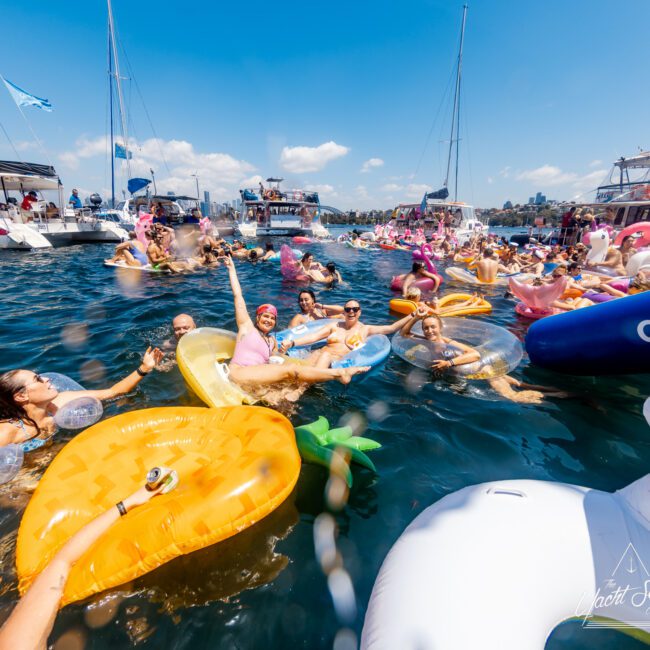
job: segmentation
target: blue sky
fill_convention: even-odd
[[[195,192],[194,172],[216,200],[234,199],[242,183],[281,174],[289,186],[319,188],[323,202],[343,208],[391,207],[399,202],[420,201],[424,189],[441,187],[451,112],[451,75],[457,52],[462,4],[438,0],[372,1],[313,3],[191,3],[114,0],[114,14],[121,43],[128,58],[120,54],[123,75],[135,77],[155,130],[150,125],[134,81],[124,80],[136,172],[155,170],[159,191]],[[650,146],[646,119],[650,92],[644,54],[650,6],[647,0],[514,2],[480,0],[469,4],[464,58],[459,199],[484,207],[524,201],[538,190],[552,198],[571,199],[597,185],[616,158]],[[53,103],[53,113],[24,109],[67,188],[106,193],[110,185],[106,149],[107,118],[106,7],[103,1],[55,3],[37,0],[3,6],[4,37],[0,41],[0,75]],[[23,160],[47,162],[7,93],[0,87],[0,119]],[[0,132],[0,158],[17,158],[4,135]]]

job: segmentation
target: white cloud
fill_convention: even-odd
[[[257,189],[259,188],[259,184],[264,182],[263,177],[258,174],[241,180],[239,183],[242,188],[250,188]]]
[[[432,191],[432,187],[426,184],[420,184],[410,183],[406,188],[406,196],[409,198],[416,198],[421,199],[424,193]]]
[[[303,188],[308,191],[313,191],[317,192],[321,195],[325,195],[329,197],[336,197],[337,193],[334,191],[334,187],[329,184],[308,184]]]
[[[358,185],[355,189],[356,194],[357,198],[365,199],[369,198],[368,190],[367,190],[366,186],[362,185]]]
[[[362,173],[366,173],[370,172],[372,168],[376,168],[380,167],[384,165],[384,160],[380,158],[370,158],[364,162],[360,170]]]
[[[256,186],[262,178],[258,175],[246,177],[256,170],[253,165],[243,160],[239,160],[228,154],[215,152],[202,153],[195,150],[192,143],[182,140],[166,140],[151,138],[139,143],[131,139],[129,148],[133,155],[130,165],[132,175],[150,177],[150,169],[154,169],[156,176],[156,184],[160,191],[170,191],[192,195],[196,194],[196,181],[192,174],[198,174],[201,193],[204,189],[210,191],[213,199],[220,200],[229,199],[237,195],[240,188],[246,186]],[[90,139],[83,136],[76,140],[74,151],[64,152],[58,156],[62,163],[72,170],[78,169],[82,160],[108,154],[106,135]],[[126,168],[126,161],[120,160],[121,169]]]
[[[285,146],[282,150],[280,158],[280,163],[285,170],[296,173],[304,173],[320,171],[331,161],[344,156],[351,150],[349,148],[338,144],[333,141],[329,141],[316,147],[301,146],[291,147]]]
[[[572,172],[564,172],[558,167],[547,164],[531,170],[527,170],[520,172],[516,175],[516,180],[528,181],[539,185],[550,186],[560,185],[574,181],[578,178],[578,175]]]
[[[595,159],[597,160],[594,160],[589,163],[589,167],[594,168],[592,167],[597,167],[601,165],[602,165],[602,160]]]
[[[595,170],[576,179],[573,183],[574,188],[585,191],[594,190],[599,186],[607,170],[603,169]]]
[[[510,174],[511,167],[510,166],[506,166],[499,171],[499,175],[504,178],[509,178]]]
[[[385,192],[395,192],[399,191],[403,189],[403,186],[399,185],[395,183],[388,183],[384,185],[380,188],[380,189]]]
[[[493,184],[494,180],[492,177],[488,177],[487,179],[487,183],[489,184]]]

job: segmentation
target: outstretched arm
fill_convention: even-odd
[[[325,338],[331,333],[333,327],[338,325],[326,325],[310,334],[297,338],[290,342],[283,342],[280,348],[280,352],[284,353],[289,349],[300,346],[309,345]]]
[[[33,649],[44,649],[53,626],[69,573],[75,563],[120,517],[120,512],[117,507],[113,506],[84,526],[68,540],[36,578],[7,620],[0,631],[0,650]],[[143,487],[122,501],[127,511],[145,503],[163,489],[162,483],[157,490],[149,491]]]
[[[238,278],[234,262],[231,258],[225,257],[224,262],[228,270],[230,282],[234,300],[236,322],[239,329],[248,325],[252,326],[252,322],[247,310],[241,287]]]
[[[137,370],[131,373],[123,379],[107,389],[76,391],[65,391],[55,398],[54,402],[57,407],[61,407],[66,403],[78,397],[94,397],[100,400],[107,400],[131,392],[142,380],[149,373],[162,361],[164,354],[160,349],[148,347],[144,355],[141,363]]]
[[[383,334],[388,335],[396,332],[406,325],[410,320],[414,320],[413,315],[414,314],[410,314],[390,325],[371,325],[367,326],[368,328],[368,335]]]

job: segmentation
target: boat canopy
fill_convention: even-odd
[[[640,152],[639,154],[626,158],[622,157],[613,164],[621,169],[650,168],[650,152]]]
[[[30,175],[58,178],[58,176],[53,166],[34,163],[7,161],[0,161],[0,173],[5,174],[5,173],[25,176]]]
[[[58,176],[54,168],[50,166],[38,164],[6,161],[0,161],[0,188],[6,191],[19,191],[24,193],[28,191],[57,190],[61,184]]]

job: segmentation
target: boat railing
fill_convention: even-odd
[[[317,204],[319,202],[318,193],[314,191],[308,191],[296,189],[288,190],[280,190],[273,188],[266,189],[262,197],[260,191],[252,188],[247,188],[242,190],[241,194],[244,202],[249,201],[253,202],[260,201],[289,201],[313,203]]]

